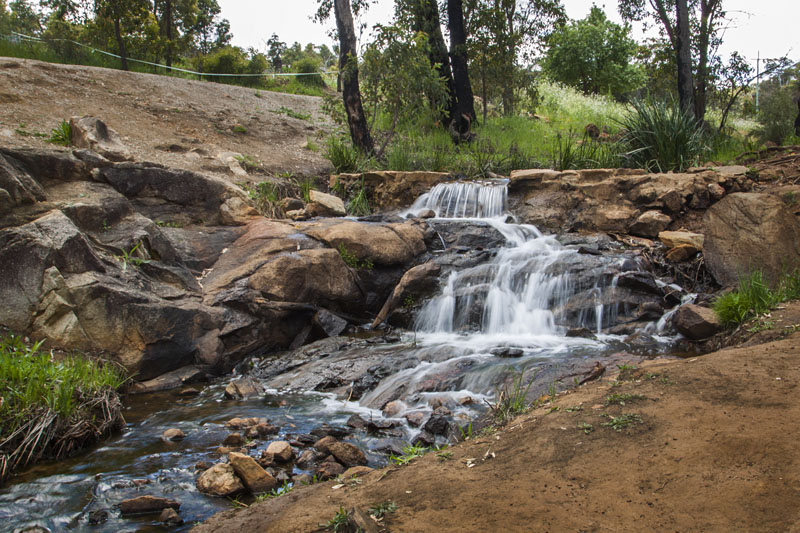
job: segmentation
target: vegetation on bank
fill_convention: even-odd
[[[768,312],[783,302],[800,298],[800,271],[796,270],[783,276],[774,288],[770,288],[761,271],[756,270],[740,280],[738,288],[718,297],[713,304],[713,309],[723,324],[729,327],[735,327],[752,318]]]
[[[116,392],[125,381],[124,373],[113,365],[92,360],[79,354],[69,354],[57,357],[53,352],[42,349],[42,342],[30,344],[18,336],[6,333],[0,336],[0,481],[19,468],[43,458],[60,458],[108,434],[123,423],[120,400]]]

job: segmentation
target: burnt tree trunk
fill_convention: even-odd
[[[437,0],[412,0],[413,10],[413,20],[412,29],[416,32],[422,32],[427,36],[429,47],[429,58],[431,65],[435,67],[439,77],[445,80],[449,98],[447,108],[448,121],[454,118],[455,104],[455,90],[448,52],[442,33]]]
[[[687,0],[677,0],[676,5],[677,16],[676,35],[677,69],[679,103],[682,109],[694,112],[693,105],[693,93],[694,89],[693,84],[691,54],[691,46],[688,9]]]
[[[127,54],[125,45],[124,40],[121,33],[121,25],[119,16],[114,16],[114,25],[115,37],[117,41],[118,46],[118,50],[121,60],[121,68],[126,71],[129,70],[128,65],[127,58]]]
[[[448,0],[447,4],[448,16],[448,26],[450,34],[450,56],[452,67],[454,92],[451,96],[451,101],[455,99],[455,104],[451,106],[452,112],[451,117],[454,127],[459,134],[463,135],[469,132],[472,123],[476,118],[473,94],[468,71],[467,50],[467,38],[464,24],[462,0]]]
[[[354,145],[363,153],[369,155],[373,153],[374,147],[363,109],[358,79],[357,45],[351,8],[350,0],[334,0],[334,8],[340,48],[339,59],[339,68],[342,80],[343,101],[351,137]]]

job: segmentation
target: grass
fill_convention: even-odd
[[[523,380],[524,370],[520,370],[514,377],[510,387],[507,385],[502,389],[497,391],[497,403],[490,405],[496,419],[502,423],[507,421],[515,416],[524,412],[530,407],[530,402],[527,401],[527,394],[533,382],[532,376],[527,385],[523,385]]]
[[[345,264],[354,269],[362,269],[371,270],[374,266],[371,260],[367,259],[361,259],[355,254],[349,250],[347,248],[344,243],[340,243],[337,248],[337,249]]]
[[[235,160],[239,163],[246,172],[253,172],[258,170],[261,168],[261,164],[253,157],[247,154],[238,154],[234,156]]]
[[[318,525],[326,531],[332,531],[336,533],[343,533],[347,531],[349,527],[349,513],[344,508],[340,506],[339,509],[333,517],[326,523]]]
[[[303,120],[308,120],[311,118],[311,114],[307,114],[295,111],[291,109],[284,106],[282,106],[276,110],[271,111],[277,114],[284,114],[292,118]]]
[[[116,366],[100,363],[76,354],[57,359],[52,352],[43,350],[41,342],[32,344],[13,334],[5,334],[0,339],[0,480],[17,467],[23,466],[44,456],[63,457],[83,444],[111,431],[121,420],[119,401],[115,391],[124,383],[125,377]]]
[[[302,194],[303,199],[306,204],[311,202],[310,194],[311,190],[316,190],[317,188],[315,183],[312,178],[306,178],[297,182],[298,185]]]
[[[283,481],[285,482],[280,486],[275,488],[270,491],[258,494],[254,497],[256,502],[261,502],[270,499],[276,498],[283,495],[287,494],[293,490],[294,486],[287,481]]]
[[[637,414],[629,413],[613,416],[605,414],[600,416],[608,417],[608,421],[601,424],[605,427],[609,427],[619,432],[631,426],[642,422],[641,416]]]
[[[407,464],[431,451],[430,448],[422,446],[409,444],[404,447],[401,455],[395,455],[393,454],[389,456],[389,461],[394,464],[402,466]]]
[[[140,241],[129,250],[131,251],[121,250],[122,254],[116,258],[122,263],[122,270],[126,272],[128,265],[131,265],[136,268],[140,267],[143,264],[150,263],[149,259],[138,257],[137,253],[142,245],[142,241]]]
[[[72,146],[72,131],[70,122],[63,120],[55,127],[51,131],[50,136],[47,140],[47,142],[63,146]]]
[[[363,177],[362,178],[360,184],[355,193],[347,204],[347,213],[354,216],[365,216],[371,214],[371,208],[368,200]]]
[[[396,512],[397,506],[394,502],[390,501],[386,501],[368,508],[367,513],[377,519],[382,519],[385,515],[390,514]]]
[[[628,403],[635,401],[644,399],[644,396],[638,394],[624,393],[612,393],[606,397],[606,405],[617,405],[624,406]]]
[[[747,276],[741,278],[737,289],[722,295],[713,302],[713,309],[723,324],[729,327],[734,327],[756,316],[766,313],[780,303],[789,300],[800,298],[800,271],[796,270],[781,277],[775,289],[770,288],[761,271],[755,270]]]

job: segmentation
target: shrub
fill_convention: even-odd
[[[682,109],[673,98],[666,101],[631,101],[634,112],[618,122],[625,131],[621,143],[625,151],[620,155],[627,164],[635,168],[644,168],[650,171],[681,171],[697,163],[700,157],[707,149],[702,131],[696,122],[691,111]]]
[[[52,129],[50,136],[47,140],[47,142],[64,146],[68,146],[72,145],[72,131],[70,121],[62,120],[59,125]]]
[[[780,145],[794,133],[794,119],[797,115],[797,106],[793,100],[793,92],[791,86],[785,86],[766,92],[761,100],[758,116],[760,127],[756,129],[756,134],[762,142],[771,142]]]
[[[356,172],[359,167],[361,158],[358,150],[354,147],[350,141],[335,135],[329,138],[325,152],[324,157],[330,161],[333,166],[336,173],[345,173]]]
[[[767,312],[778,304],[784,301],[800,298],[800,271],[796,270],[783,276],[774,290],[769,287],[765,280],[761,271],[754,271],[740,280],[738,288],[717,298],[713,305],[713,309],[722,322],[728,326],[736,326],[755,316]]]
[[[321,88],[327,88],[326,84],[320,73],[320,62],[314,58],[306,57],[293,62],[292,69],[295,73],[304,74],[297,77],[299,82],[305,85]]]

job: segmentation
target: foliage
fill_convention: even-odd
[[[390,501],[385,501],[381,503],[368,508],[368,514],[378,519],[383,518],[386,514],[390,514],[396,512],[397,506],[394,502]]]
[[[715,300],[713,306],[714,311],[723,323],[728,326],[736,326],[753,317],[767,312],[783,301],[800,298],[800,271],[796,270],[783,276],[778,283],[776,289],[771,289],[765,280],[762,271],[755,270],[747,276],[741,278],[737,289],[722,295]]]
[[[530,379],[527,385],[523,385],[524,370],[520,370],[513,378],[510,388],[506,383],[503,388],[497,390],[497,402],[491,405],[492,412],[499,422],[506,422],[515,416],[524,412],[529,408],[530,404],[527,400],[527,394],[532,385],[535,374]]]
[[[579,142],[572,132],[565,135],[558,134],[553,144],[553,168],[557,170],[596,168],[615,168],[619,166],[618,146],[614,143],[604,143],[591,139],[586,133]]]
[[[371,208],[368,200],[363,177],[362,177],[360,185],[350,200],[347,205],[347,210],[348,214],[356,216],[365,216],[371,214]]]
[[[293,109],[285,107],[286,106],[282,106],[273,112],[277,114],[284,114],[292,118],[300,120],[308,120],[311,118],[311,114],[307,114],[295,111]]]
[[[618,432],[623,430],[634,424],[642,423],[642,419],[640,415],[631,413],[624,413],[617,416],[603,415],[604,417],[608,418],[608,422],[603,423],[602,425],[613,429]]]
[[[140,257],[142,254],[147,255],[142,246],[142,241],[139,241],[128,251],[121,249],[121,255],[117,257],[122,264],[122,270],[126,272],[128,265],[132,265],[134,267],[138,267],[151,261],[145,257]]]
[[[56,127],[51,130],[50,137],[46,140],[51,143],[63,146],[72,146],[72,133],[70,121],[62,120]]]
[[[374,266],[371,260],[367,259],[362,260],[354,253],[347,249],[344,243],[340,243],[337,248],[338,251],[343,261],[350,267],[356,269],[362,269],[371,270]]]
[[[349,514],[341,505],[338,510],[331,520],[324,524],[319,524],[319,526],[325,530],[334,532],[335,533],[344,533],[348,531],[349,525]]]
[[[642,71],[631,61],[637,49],[636,43],[629,37],[630,27],[619,25],[609,21],[602,9],[594,5],[586,18],[557,29],[547,40],[548,47],[543,66],[544,72],[553,80],[577,87],[585,93],[620,95],[625,92],[638,88],[644,81]]]
[[[361,161],[361,155],[348,139],[335,135],[328,138],[324,157],[330,161],[334,168],[334,173],[347,173],[356,172],[359,168]]]
[[[298,187],[299,187],[305,203],[310,203],[311,201],[310,194],[311,190],[316,190],[317,188],[315,183],[312,178],[305,178],[305,179],[297,181]]]
[[[794,133],[794,119],[798,113],[798,107],[794,100],[795,90],[790,84],[782,87],[771,87],[762,93],[759,107],[758,118],[761,125],[756,131],[756,135],[764,142],[769,141],[779,145],[783,144],[786,139]]]
[[[389,457],[389,462],[400,466],[406,465],[415,459],[423,456],[432,449],[422,446],[409,444],[403,447],[401,456],[391,454]]]
[[[625,393],[611,393],[606,398],[606,405],[617,405],[624,406],[628,403],[638,400],[645,399],[642,395],[637,394]]]
[[[303,57],[292,65],[293,72],[303,74],[305,75],[298,76],[298,81],[303,84],[319,88],[326,88],[327,86],[321,75],[319,74],[321,65],[318,59],[311,57]]]
[[[270,218],[280,218],[283,214],[279,204],[280,200],[289,195],[289,191],[287,190],[287,186],[271,181],[262,181],[251,187],[245,187],[249,197],[254,201],[256,209],[263,215]]]
[[[621,155],[626,163],[635,168],[644,168],[654,172],[681,171],[697,163],[700,157],[707,149],[702,130],[697,124],[691,111],[682,109],[671,97],[668,101],[648,100],[631,102],[634,112],[621,120],[620,124],[624,130],[624,135],[621,141],[624,151]]]

